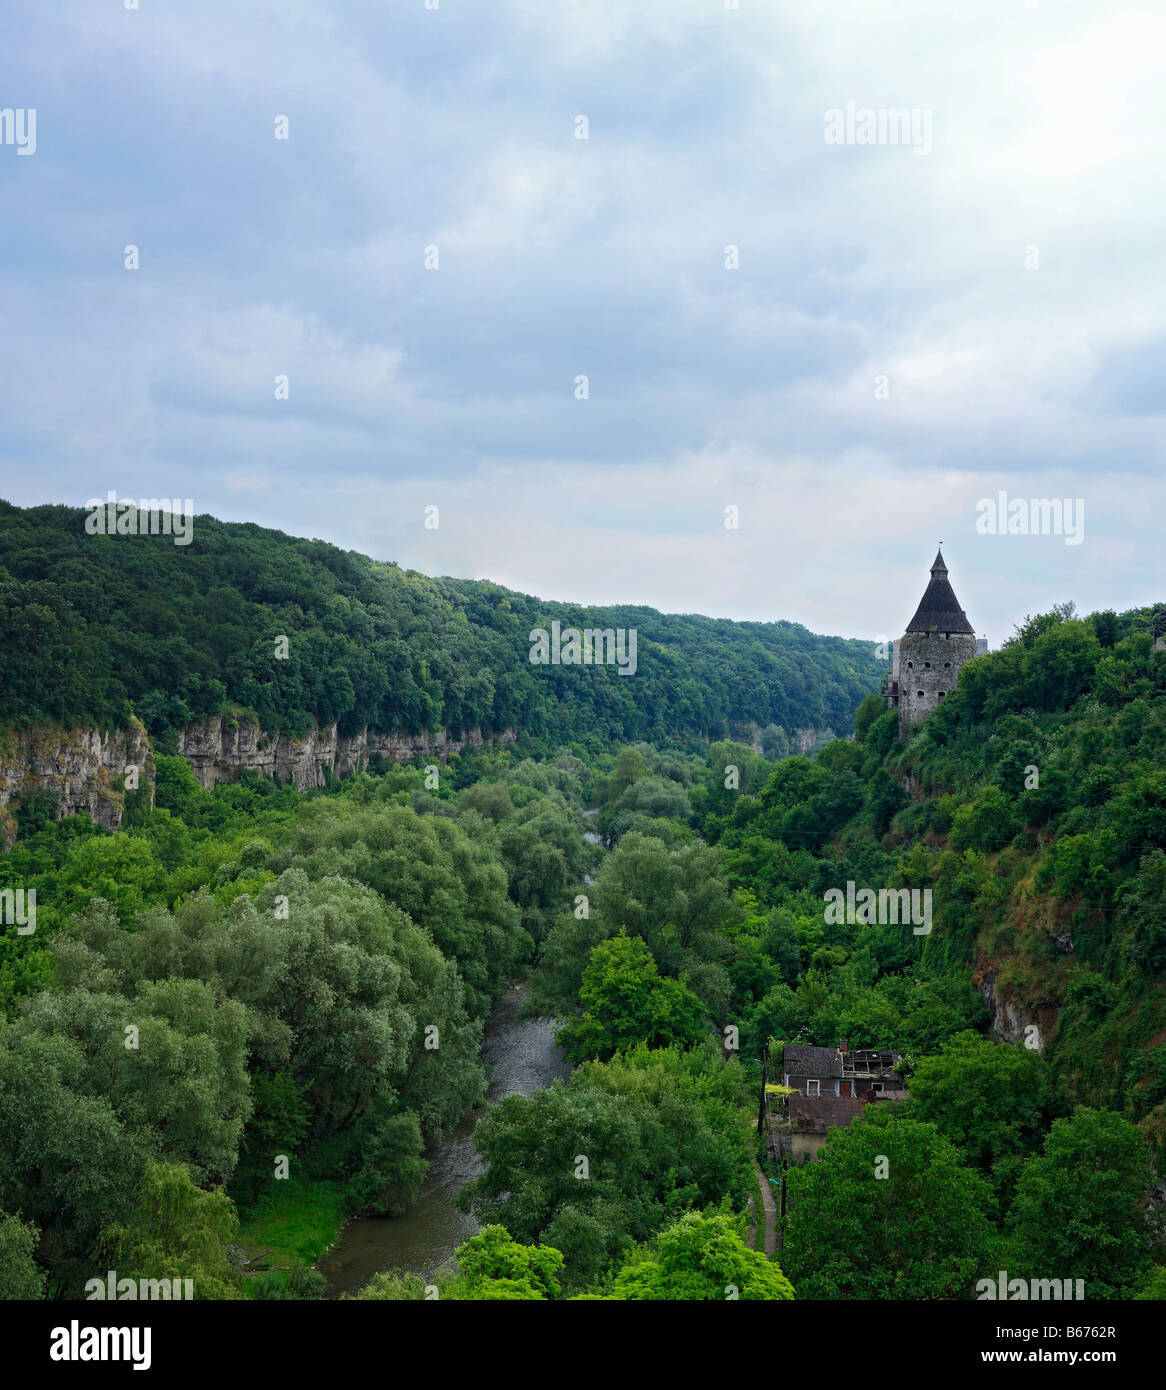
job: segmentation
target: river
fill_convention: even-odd
[[[395,1269],[427,1276],[452,1259],[455,1249],[480,1229],[473,1217],[458,1210],[453,1200],[460,1189],[481,1172],[483,1165],[471,1139],[474,1128],[485,1108],[469,1112],[453,1132],[429,1150],[430,1169],[418,1201],[402,1216],[362,1218],[348,1222],[335,1245],[317,1266],[327,1280],[326,1298],[357,1291],[378,1272]],[[570,1074],[570,1065],[553,1039],[557,1027],[550,1019],[517,1017],[528,992],[525,985],[511,986],[494,1006],[484,1031],[481,1056],[491,1069],[491,1082],[487,1095],[487,1108],[508,1094],[528,1095]]]

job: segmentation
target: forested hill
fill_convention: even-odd
[[[0,647],[5,655],[0,726],[58,723],[116,728],[133,712],[157,735],[230,705],[254,712],[268,732],[301,732],[312,723],[337,724],[342,735],[361,731],[516,730],[527,739],[602,745],[615,741],[709,739],[754,724],[849,732],[855,708],[886,671],[871,642],[817,636],[793,622],[739,623],[636,607],[592,608],[545,602],[481,581],[435,579],[319,541],[199,515],[189,544],[176,545],[171,535],[87,535],[85,509],[49,506],[20,509],[0,500]],[[565,626],[637,629],[636,674],[622,676],[615,666],[537,666],[530,663],[530,631],[558,620]],[[288,637],[287,657],[276,654],[280,636]]]
[[[765,995],[750,1029],[755,1046],[770,1036],[830,1045],[842,1035],[855,1047],[897,1046],[917,1057],[936,1054],[961,1027],[992,1027],[996,1036],[1045,1050],[1068,1102],[1107,1107],[1140,1124],[1160,1171],[1166,1171],[1166,651],[1153,649],[1163,608],[1075,617],[1068,607],[1028,620],[1006,646],[963,667],[957,690],[900,744],[894,715],[872,697],[857,712],[855,742],[829,744],[813,764],[797,757],[779,763],[756,796],[724,802],[724,818],[706,818],[702,831],[719,846],[731,882],[756,894],[762,905],[794,916],[803,958],[813,952],[811,968]],[[823,926],[822,895],[849,883],[932,891],[935,929],[922,937],[901,926]]]

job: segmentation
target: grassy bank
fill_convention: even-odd
[[[279,1268],[312,1267],[335,1242],[346,1220],[347,1212],[342,1183],[290,1179],[278,1184],[275,1191],[263,1197],[241,1225],[238,1238],[249,1260],[267,1254],[266,1264]]]

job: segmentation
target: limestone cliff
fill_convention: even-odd
[[[808,756],[813,753],[823,735],[833,732],[811,726],[797,728],[791,733],[787,732],[791,754],[800,754]],[[764,752],[761,742],[762,727],[754,721],[731,721],[729,736],[733,740],[743,741],[759,754]],[[852,734],[843,737],[852,738]]]
[[[311,730],[303,737],[267,734],[253,721],[225,714],[193,721],[178,732],[177,752],[187,759],[197,780],[205,788],[234,779],[246,768],[306,790],[325,786],[329,769],[337,777],[365,769],[375,754],[390,762],[422,757],[441,762],[468,747],[482,747],[487,741],[512,742],[516,733],[507,729],[489,740],[476,728],[457,740],[441,729],[433,735],[363,731],[354,737],[338,737],[336,725]],[[61,817],[86,810],[95,822],[113,831],[120,825],[124,805],[123,781],[136,767],[140,785],[153,801],[155,763],[148,736],[141,723],[134,719],[129,728],[104,735],[93,729],[64,729],[41,726],[25,730],[0,732],[0,848],[13,842],[16,827],[7,806],[32,791],[47,790],[57,799]]]
[[[140,787],[148,792],[152,802],[155,765],[148,737],[141,723],[133,719],[129,728],[104,735],[92,728],[63,729],[46,726],[0,732],[0,811],[31,791],[46,790],[56,798],[61,816],[87,810],[94,822],[112,830],[120,824],[123,808],[122,783],[136,771]],[[10,815],[5,810],[0,835],[10,841],[14,828]]]
[[[205,789],[236,777],[244,767],[292,784],[300,791],[326,786],[326,769],[339,777],[364,769],[375,754],[389,761],[405,761],[419,756],[442,761],[468,747],[482,747],[487,740],[479,729],[471,729],[463,739],[453,739],[442,729],[433,735],[361,731],[357,736],[340,737],[335,724],[319,729],[314,728],[302,737],[266,734],[256,723],[224,715],[194,721],[181,729],[176,750],[189,762],[196,778]],[[490,741],[513,741],[515,732],[506,729]]]
[[[1045,1050],[1044,1038],[1046,1030],[1052,1033],[1056,1020],[1046,1017],[1042,1019],[1043,1011],[1032,1013],[1023,1005],[1005,996],[998,986],[995,972],[978,972],[974,979],[992,1014],[991,1035],[997,1042],[1035,1044],[1035,1049],[1043,1055]]]

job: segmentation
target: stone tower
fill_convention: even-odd
[[[930,582],[902,638],[894,644],[891,681],[887,695],[889,706],[898,710],[900,739],[904,737],[912,726],[926,717],[955,687],[960,668],[978,653],[976,636],[949,583],[948,571],[940,549],[932,566]]]

